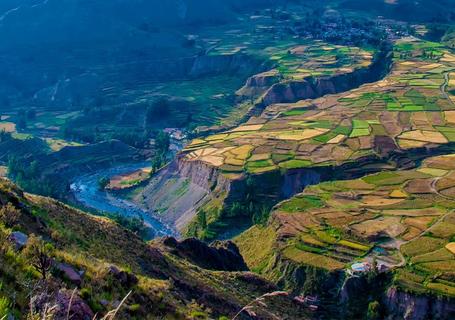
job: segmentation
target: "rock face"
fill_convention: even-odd
[[[210,246],[199,240],[191,238],[179,242],[174,238],[171,237],[163,239],[163,244],[172,250],[174,254],[184,257],[193,263],[205,269],[221,271],[247,271],[248,269],[236,245],[230,241],[216,241]]]
[[[241,97],[253,97],[258,96],[262,94],[268,90],[268,89],[279,81],[279,76],[277,71],[269,71],[257,74],[249,78],[246,82],[245,86],[238,90],[236,94]]]
[[[277,103],[291,103],[300,100],[317,98],[327,94],[334,94],[350,90],[364,83],[376,81],[381,77],[381,72],[375,76],[374,67],[366,69],[358,70],[348,74],[344,74],[321,78],[316,78],[312,77],[301,81],[293,81],[275,84],[263,95],[263,105],[266,106]]]
[[[257,97],[262,94],[260,103],[256,105],[250,113],[257,113],[261,112],[266,107],[273,104],[282,103],[293,103],[300,100],[313,99],[329,94],[334,94],[347,91],[366,83],[377,81],[383,77],[389,70],[391,63],[391,56],[386,48],[383,50],[368,68],[357,69],[349,73],[337,74],[331,76],[317,77],[310,76],[302,80],[291,80],[283,81],[277,72],[273,70],[255,75],[249,78],[244,87],[236,93],[242,97]]]
[[[387,292],[383,302],[389,316],[388,319],[422,320],[427,319],[455,319],[455,299],[445,299],[429,296],[418,296],[399,291],[395,288],[390,288]]]

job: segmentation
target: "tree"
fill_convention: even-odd
[[[0,232],[0,261],[1,263],[2,259],[7,251],[9,247],[8,235],[4,232],[1,229]]]
[[[54,249],[52,245],[43,241],[42,239],[32,234],[29,238],[27,245],[24,250],[24,254],[30,263],[40,274],[43,280],[46,280],[48,274],[51,269],[53,260],[52,258],[54,251]]]
[[[0,221],[8,228],[10,228],[14,226],[18,223],[20,216],[21,212],[17,209],[10,203],[6,204],[8,205],[2,207],[0,210]]]
[[[170,143],[170,138],[169,134],[162,131],[159,131],[157,135],[155,141],[155,146],[157,150],[159,153],[164,155],[165,154],[169,151]]]

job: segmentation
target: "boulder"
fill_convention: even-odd
[[[63,263],[58,263],[55,267],[58,271],[62,273],[63,277],[75,285],[80,286],[82,282],[82,278],[84,273],[82,271],[78,271],[73,267],[67,264]]]
[[[15,231],[17,232],[12,232],[10,236],[8,238],[11,243],[15,245],[16,250],[19,250],[26,246],[26,245],[28,241],[28,236],[25,234],[21,232]]]
[[[133,286],[137,284],[138,283],[138,279],[134,274],[128,273],[129,272],[119,270],[116,266],[111,265],[110,267],[109,265],[107,272],[123,286],[128,288]]]

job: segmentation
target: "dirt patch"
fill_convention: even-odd
[[[405,188],[405,191],[412,194],[427,194],[432,193],[434,192],[432,186],[433,179],[416,179],[409,182],[408,183]]]
[[[395,238],[406,231],[406,227],[400,223],[401,219],[398,217],[382,217],[377,219],[365,221],[358,224],[353,225],[350,227],[353,232],[362,238],[373,239],[377,238],[381,236],[387,236],[391,238]]]

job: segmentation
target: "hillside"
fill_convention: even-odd
[[[156,319],[162,317],[176,319],[205,319],[211,317],[232,316],[252,300],[264,294],[279,290],[274,285],[247,271],[242,259],[232,244],[220,244],[210,247],[196,240],[187,240],[180,243],[171,238],[155,241],[147,245],[137,236],[108,220],[95,217],[69,207],[51,199],[24,193],[11,183],[1,179],[0,184],[0,235],[2,240],[0,247],[0,317],[11,313],[22,319],[29,312],[30,300],[36,313],[44,315],[46,304],[59,304],[52,319],[65,319],[67,313],[72,314],[74,319],[83,319],[96,313],[101,315],[117,307],[122,299],[131,291],[117,318],[124,319]],[[304,319],[306,312],[302,305],[292,301],[290,297],[278,295],[267,300],[267,311],[256,310],[258,315],[268,312],[286,314],[286,308],[291,308],[294,315],[300,313]],[[52,265],[44,281],[35,265],[43,265],[36,261],[37,257],[45,258]],[[23,249],[16,249],[24,245],[20,241],[7,239],[21,239],[18,233],[28,236],[28,241]],[[68,312],[69,301],[72,294],[74,303]]]
[[[453,247],[455,232],[455,215],[453,211],[453,199],[454,181],[452,177],[454,168],[454,154],[426,159],[418,169],[405,171],[385,172],[353,180],[327,182],[306,188],[304,192],[276,206],[266,227],[255,226],[238,237],[236,241],[250,268],[298,292],[308,290],[303,281],[306,275],[294,273],[297,268],[315,268],[326,274],[319,287],[310,289],[323,294],[327,282],[334,281],[337,288],[328,299],[332,301],[341,296],[340,300],[354,309],[355,304],[366,303],[378,298],[387,313],[407,308],[409,319],[425,318],[431,316],[450,317],[454,315],[453,305],[455,296],[453,277],[455,258]],[[392,277],[381,283],[376,281],[368,284],[356,283],[352,276],[357,263],[376,265],[381,272],[391,272]],[[393,299],[394,289],[420,296],[425,295],[427,300],[420,309]],[[375,292],[374,286],[379,285],[379,292],[368,301],[363,300],[353,291],[349,291],[349,285],[361,287],[356,289]],[[431,304],[440,305],[437,310],[431,308]]]
[[[337,87],[337,76],[344,80],[351,74],[341,72],[319,75],[305,75],[294,78],[294,71],[254,92],[254,84],[267,83],[250,80],[242,92],[260,94],[259,102],[272,93],[278,100],[258,104],[247,122],[230,130],[197,138],[187,146],[168,170],[176,177],[189,180],[188,195],[196,190],[191,184],[206,190],[203,200],[198,200],[191,213],[185,212],[186,233],[206,239],[229,237],[240,233],[236,240],[249,267],[293,294],[317,296],[322,306],[321,314],[329,318],[340,309],[344,318],[362,318],[370,308],[376,308],[382,316],[391,315],[408,319],[425,319],[432,316],[450,319],[454,311],[453,255],[452,180],[454,95],[452,78],[455,67],[455,55],[442,44],[406,37],[396,41],[391,52],[385,54],[391,61],[390,71],[381,80],[371,80],[355,89]],[[290,96],[294,90],[308,96],[302,101],[280,103],[287,95],[280,95],[281,90]],[[357,77],[374,65],[371,61],[350,71]],[[331,88],[333,94],[318,96],[317,89]],[[354,83],[351,78],[342,83]],[[270,218],[267,212],[274,206]]]
[[[250,320],[362,319],[447,320],[455,318],[455,0],[86,0],[5,0],[0,3],[0,249],[0,320],[111,320],[115,319]]]
[[[192,169],[200,164],[216,168],[217,176],[211,180],[219,183],[219,196],[230,207],[237,201],[244,206],[245,196],[228,185],[235,185],[237,190],[249,180],[261,185],[261,181],[275,181],[267,184],[268,189],[261,201],[275,202],[301,191],[306,185],[329,179],[356,177],[366,173],[399,167],[405,168],[427,153],[443,152],[444,146],[451,146],[453,125],[451,118],[454,103],[451,89],[450,74],[454,67],[455,57],[439,44],[408,39],[399,41],[394,47],[392,71],[384,79],[338,95],[330,95],[314,100],[304,100],[291,104],[273,104],[267,107],[259,117],[252,117],[247,123],[228,132],[196,140],[186,148],[178,163],[184,175],[191,177]]]

